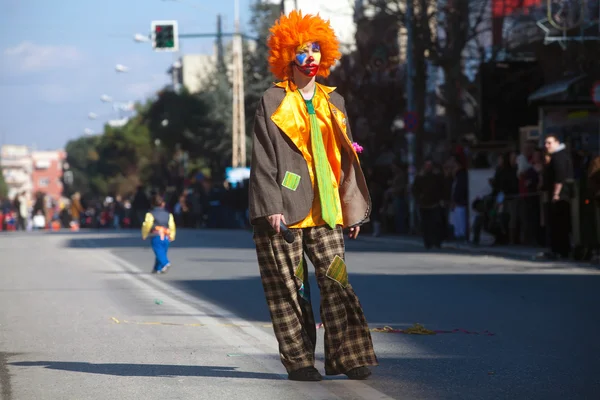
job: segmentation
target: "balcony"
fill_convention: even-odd
[[[32,159],[24,158],[13,159],[7,158],[3,158],[1,159],[0,160],[0,165],[4,168],[18,168],[25,169],[31,172],[33,164],[31,160]]]

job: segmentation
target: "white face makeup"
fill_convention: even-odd
[[[294,63],[296,68],[303,74],[308,77],[314,77],[318,72],[319,66],[321,59],[320,45],[315,42],[307,42],[297,48],[296,53],[296,58]]]

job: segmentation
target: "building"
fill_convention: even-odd
[[[316,0],[283,0],[283,8],[285,13],[289,13],[292,9],[297,9],[301,11],[305,14],[318,14],[324,19],[329,20],[341,44],[343,52],[353,51],[355,47],[355,38],[356,28],[354,10],[354,4],[348,0],[330,0],[326,1]],[[356,1],[358,6],[360,1]]]
[[[11,200],[18,194],[25,191],[29,197],[31,195],[33,187],[32,177],[33,165],[31,155],[29,150],[26,146],[8,145],[2,145],[0,152],[0,164],[4,179],[8,187],[8,195]]]
[[[33,168],[32,173],[33,193],[42,192],[55,200],[59,200],[63,192],[62,175],[63,177],[63,165],[66,159],[66,152],[62,150],[57,150],[53,151],[35,151],[31,153]]]
[[[66,153],[64,150],[46,151],[31,151],[27,146],[9,145],[3,145],[0,151],[0,163],[5,181],[9,190],[8,196],[12,199],[18,194],[25,191],[27,198],[32,199],[37,191],[47,194],[56,201],[61,197],[63,190],[62,178],[63,172],[63,165],[66,159]]]
[[[201,91],[210,83],[210,79],[216,70],[216,55],[198,54],[186,54],[181,57],[180,62],[181,67],[180,74],[180,83],[191,93],[197,93]]]

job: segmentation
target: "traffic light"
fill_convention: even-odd
[[[153,49],[156,51],[172,51],[170,52],[178,51],[178,29],[177,21],[152,21],[151,28]]]

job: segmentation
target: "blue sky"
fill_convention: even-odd
[[[35,145],[38,150],[63,148],[68,140],[82,136],[85,127],[100,133],[106,120],[117,118],[117,114],[108,103],[101,103],[100,96],[106,93],[116,101],[140,101],[153,94],[169,81],[166,71],[177,56],[172,53],[153,53],[150,43],[137,43],[132,40],[135,33],[149,34],[151,20],[178,20],[180,33],[202,33],[215,31],[217,14],[223,15],[224,31],[233,31],[234,1],[177,0],[1,0],[0,28],[0,144],[12,144]],[[212,53],[214,39],[198,39],[186,39],[180,42],[180,53]],[[240,17],[244,29],[249,18],[249,6],[253,0],[240,0]],[[115,64],[123,64],[131,69],[126,73],[116,73]],[[87,117],[91,111],[99,116],[94,122]]]

